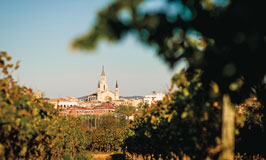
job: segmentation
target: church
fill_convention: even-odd
[[[100,81],[98,83],[98,87],[97,92],[96,92],[84,97],[83,97],[78,98],[85,101],[96,101],[94,100],[101,102],[111,102],[113,100],[119,100],[119,90],[117,80],[116,83],[115,88],[115,92],[109,90],[107,82],[106,77],[104,70],[104,66],[102,69],[101,77],[100,75]]]

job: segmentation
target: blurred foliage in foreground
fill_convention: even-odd
[[[182,159],[182,157],[187,156],[193,159],[205,159],[208,157],[212,159],[217,159],[218,155],[221,151],[221,115],[222,107],[219,95],[214,84],[212,90],[214,97],[210,98],[209,93],[204,90],[201,80],[202,72],[200,71],[193,73],[182,70],[181,72],[175,75],[172,80],[173,84],[177,86],[179,90],[174,90],[171,92],[161,101],[144,110],[140,116],[133,121],[129,137],[126,139],[125,144],[127,148],[127,151],[133,155],[140,155],[144,157],[149,157],[167,159],[178,157]],[[251,97],[238,106],[236,120],[236,129],[235,134],[237,135],[236,144],[236,153],[241,152],[237,155],[239,159],[244,156],[260,154],[263,157],[263,148],[254,144],[263,138],[262,114],[259,111],[262,107],[255,97]],[[247,144],[253,144],[252,148]]]
[[[184,70],[175,75],[173,79],[175,85],[178,85],[179,90],[169,94],[164,99],[164,100],[146,109],[140,117],[133,122],[132,134],[130,136],[126,141],[128,152],[146,156],[153,156],[156,158],[160,157],[164,159],[169,159],[174,155],[182,156],[187,155],[193,159],[203,159],[210,155],[211,149],[216,147],[219,142],[221,112],[220,101],[216,98],[208,99],[208,93],[205,92],[202,86],[200,79],[201,73],[199,72],[189,76]]]

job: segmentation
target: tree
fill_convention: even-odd
[[[5,52],[0,52],[0,70],[1,68],[0,77],[1,75],[0,84],[0,128],[1,126],[0,135],[0,159],[18,159],[23,158],[30,159],[38,157],[49,158],[49,142],[44,141],[50,139],[46,133],[44,128],[48,127],[54,115],[57,113],[50,104],[44,102],[44,100],[35,97],[32,90],[24,86],[19,86],[13,79],[10,73],[15,70],[19,67],[18,62],[15,66],[9,63],[11,57]]]
[[[144,156],[152,156],[155,158],[170,159],[178,155],[181,160],[184,155],[187,155],[193,159],[205,159],[208,157],[213,157],[217,156],[216,146],[219,145],[220,136],[221,112],[220,102],[219,99],[215,98],[210,99],[208,95],[205,91],[200,80],[201,73],[200,72],[194,75],[188,74],[184,70],[175,75],[173,79],[173,85],[177,85],[180,89],[171,93],[170,93],[161,101],[147,108],[143,111],[141,116],[137,117],[133,123],[131,129],[134,132],[126,139],[125,144],[129,153],[134,154],[138,154]]]
[[[96,23],[89,33],[79,38],[73,42],[73,48],[83,49],[88,50],[96,48],[97,44],[100,40],[105,39],[112,41],[117,41],[121,39],[128,33],[133,33],[145,44],[156,47],[158,55],[164,59],[170,67],[184,59],[188,62],[190,70],[199,69],[203,69],[202,78],[203,85],[206,91],[211,90],[213,86],[216,86],[217,92],[216,96],[223,97],[224,108],[229,108],[229,114],[235,115],[231,105],[231,100],[233,106],[247,98],[252,93],[256,94],[264,106],[266,103],[265,95],[266,91],[264,81],[266,64],[263,59],[263,55],[266,51],[265,38],[265,31],[266,25],[260,17],[266,16],[266,12],[263,8],[263,2],[258,0],[254,1],[248,0],[221,1],[201,0],[166,0],[162,7],[156,10],[149,10],[146,6],[152,1],[136,0],[117,0],[98,13],[98,19]],[[231,128],[234,124],[232,116],[232,121],[229,121]],[[262,121],[265,129],[265,116]],[[265,107],[261,112],[265,115]],[[232,131],[235,129],[231,129],[231,136],[234,136]],[[231,147],[230,151],[234,150]]]

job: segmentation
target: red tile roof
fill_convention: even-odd
[[[96,109],[114,109],[119,106],[113,104],[107,103],[103,103],[100,105],[93,108]]]

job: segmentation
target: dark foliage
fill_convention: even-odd
[[[243,0],[219,1],[224,3],[220,4],[210,0],[168,0],[164,3],[166,7],[155,10],[149,10],[142,5],[150,1],[140,0],[117,0],[98,13],[98,21],[88,34],[76,40],[73,44],[73,48],[89,50],[96,47],[99,40],[104,39],[115,41],[119,40],[129,33],[135,34],[143,43],[152,47],[156,47],[158,55],[163,58],[170,67],[183,60],[188,62],[190,70],[199,69],[203,69],[202,78],[203,86],[206,92],[212,89],[212,83],[217,84],[217,88],[220,95],[229,94],[233,103],[238,104],[242,102],[252,94],[256,94],[264,107],[266,103],[265,98],[266,90],[265,82],[266,64],[264,61],[264,55],[266,52],[265,38],[266,34],[266,25],[263,20],[266,15],[264,1],[258,0]],[[253,149],[266,143],[263,137],[255,146],[252,141],[248,147]],[[262,119],[264,129],[258,131],[260,135],[265,135],[265,115]],[[121,18],[121,11],[128,12],[129,18]],[[266,110],[263,106],[260,112],[266,115]],[[197,34],[191,36],[192,31]],[[210,97],[215,96],[210,93]],[[253,132],[246,134],[247,136]],[[175,12],[169,12],[170,10]]]

